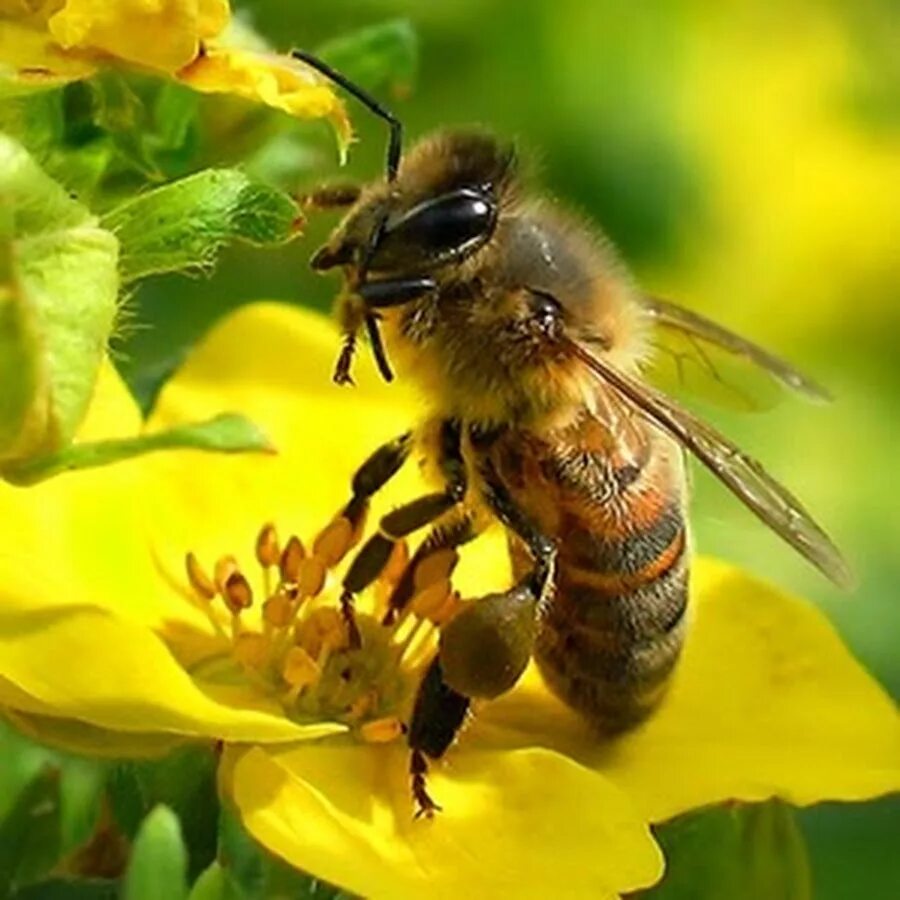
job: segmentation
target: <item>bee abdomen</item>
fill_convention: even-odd
[[[561,552],[555,594],[542,619],[534,656],[550,689],[604,733],[615,733],[627,729],[647,717],[663,696],[684,641],[689,563],[681,505],[665,506],[657,520],[641,531],[615,541],[577,531],[561,537]]]

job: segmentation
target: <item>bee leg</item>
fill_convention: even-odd
[[[482,479],[484,500],[500,521],[525,543],[534,561],[533,569],[527,573],[513,591],[524,588],[531,592],[539,606],[545,602],[553,584],[557,552],[555,543],[538,529],[526,514],[520,509],[499,477],[493,464],[488,458],[482,458],[478,469]]]
[[[361,191],[360,185],[350,182],[334,182],[318,186],[311,191],[297,198],[303,209],[315,211],[346,208],[356,203],[359,198]]]
[[[416,808],[416,817],[431,817],[442,808],[432,799],[427,789],[426,778],[428,767],[428,758],[439,759],[453,742],[465,720],[470,706],[469,698],[455,691],[444,682],[440,659],[436,657],[430,664],[418,688],[408,734],[408,744],[411,751],[410,764],[411,789]]]
[[[353,596],[368,586],[380,575],[388,561],[397,541],[438,519],[462,501],[466,493],[467,481],[464,461],[462,457],[460,424],[454,420],[444,420],[440,427],[439,465],[447,484],[443,491],[427,494],[399,507],[382,517],[378,532],[369,538],[351,562],[343,581],[340,603],[350,633],[351,643],[358,646],[359,636],[353,618]]]
[[[478,534],[470,515],[466,513],[450,522],[440,524],[431,531],[412,556],[390,596],[382,624],[391,626],[412,600],[415,593],[442,578],[450,578],[458,560],[456,548],[474,539]],[[422,580],[427,574],[427,584]]]
[[[339,514],[351,522],[354,530],[359,527],[368,509],[370,498],[382,488],[399,470],[408,458],[412,447],[412,432],[407,432],[376,449],[357,470],[352,479],[352,498]],[[347,625],[351,643],[356,644],[359,639],[358,631],[352,614],[352,607],[345,607],[342,601],[342,608]]]
[[[534,567],[510,590],[472,600],[441,630],[439,655],[432,661],[418,689],[409,729],[411,787],[418,815],[432,816],[439,808],[426,788],[427,760],[440,758],[452,743],[466,718],[473,697],[493,699],[511,689],[524,671],[531,656],[536,632],[538,610],[552,588],[556,554],[555,543],[539,531],[511,497],[488,459],[483,459],[479,467],[485,501],[497,517],[526,543],[534,560]]]
[[[539,531],[515,503],[487,460],[479,464],[483,492],[486,503],[507,528],[521,538],[529,549],[534,561],[533,567],[508,590],[469,600],[441,630],[439,652],[444,681],[453,690],[467,697],[493,699],[512,689],[525,670],[532,655],[540,610],[552,588],[556,554],[555,544]]]
[[[422,296],[435,289],[437,283],[431,276],[414,276],[406,278],[368,281],[361,284],[357,289],[357,293],[365,302],[368,308],[376,309],[405,304]]]

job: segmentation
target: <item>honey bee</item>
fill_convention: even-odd
[[[743,359],[803,396],[822,400],[826,391],[774,355],[694,313],[641,292],[607,240],[548,202],[525,192],[513,147],[482,131],[448,130],[426,137],[401,157],[401,123],[358,88],[319,61],[297,54],[362,101],[390,124],[387,177],[357,190],[323,191],[310,197],[313,205],[350,207],[342,221],[311,260],[314,270],[342,269],[346,285],[338,305],[347,336],[334,377],[348,381],[357,330],[366,328],[383,377],[391,378],[386,348],[404,376],[417,382],[431,406],[425,424],[376,451],[355,475],[348,513],[353,517],[408,458],[417,437],[443,487],[389,512],[346,571],[342,603],[351,624],[353,596],[379,576],[397,540],[431,525],[390,599],[389,618],[402,611],[426,572],[449,576],[459,548],[495,519],[505,525],[516,581],[510,589],[468,601],[441,631],[439,649],[419,688],[408,729],[413,794],[420,813],[438,808],[426,790],[427,760],[441,758],[453,741],[474,698],[494,698],[513,687],[532,657],[550,689],[605,736],[639,724],[663,698],[684,641],[690,564],[684,451],[689,451],[763,521],[834,582],[845,587],[852,578],[840,552],[794,496],[723,435],[654,387],[644,377],[651,333],[670,332]]]

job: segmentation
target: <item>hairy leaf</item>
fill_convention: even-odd
[[[128,200],[108,213],[102,220],[103,225],[116,235],[121,245],[120,272],[124,282],[164,272],[208,269],[214,264],[220,248],[228,242],[239,240],[258,245],[280,244],[289,240],[297,234],[298,209],[289,196],[236,170],[207,170]]]

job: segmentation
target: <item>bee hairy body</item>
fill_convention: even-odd
[[[475,473],[485,452],[517,505],[558,550],[554,582],[539,615],[534,657],[549,687],[601,732],[618,732],[642,719],[662,696],[683,642],[688,573],[685,521],[686,494],[680,449],[668,436],[627,412],[573,361],[552,353],[552,337],[544,332],[535,305],[552,296],[571,322],[581,322],[621,369],[634,372],[644,351],[644,323],[630,276],[607,241],[549,203],[505,195],[494,239],[475,255],[447,271],[437,290],[420,299],[382,314],[386,343],[403,380],[419,384],[433,422],[457,418],[473,429],[501,434],[487,449],[468,447],[468,468]],[[523,577],[534,562],[520,539],[508,532],[515,578]],[[446,146],[439,141],[412,153],[441,153]],[[425,439],[425,457],[435,459],[434,441]]]
[[[394,621],[411,601],[421,573],[437,558],[448,579],[459,548],[490,520],[505,526],[516,582],[509,589],[469,600],[441,629],[440,644],[416,695],[408,732],[412,789],[420,814],[437,808],[425,789],[426,758],[437,759],[449,748],[468,714],[471,699],[492,699],[511,689],[533,658],[550,689],[602,734],[616,734],[641,722],[663,699],[685,639],[690,558],[684,454],[689,450],[758,516],[837,584],[848,584],[853,577],[836,547],[792,494],[722,434],[646,383],[649,339],[661,327],[688,339],[698,361],[717,377],[702,348],[705,343],[747,360],[784,385],[816,400],[828,393],[781,359],[701,316],[639,291],[607,239],[546,200],[527,196],[511,147],[482,132],[444,131],[416,143],[396,169],[389,154],[389,179],[367,186],[311,262],[316,270],[343,268],[346,288],[336,306],[346,337],[334,379],[346,383],[357,333],[364,322],[380,372],[390,379],[389,357],[405,382],[418,386],[427,411],[418,442],[438,489],[393,511],[360,552],[345,581],[341,607],[352,622],[352,596],[373,580],[394,542],[429,523],[433,528],[414,554],[391,599],[386,622]],[[358,471],[348,514],[352,519],[409,453],[408,435],[378,450]],[[683,353],[673,355],[679,374]]]
[[[685,637],[689,558],[686,531],[686,501],[681,454],[675,445],[662,435],[646,433],[646,444],[637,456],[628,456],[596,419],[588,418],[546,441],[533,433],[511,433],[494,448],[498,470],[518,503],[559,548],[554,588],[541,609],[534,652],[536,662],[549,688],[603,734],[614,734],[640,722],[662,700]],[[532,564],[519,540],[510,538],[510,550],[517,578]]]

